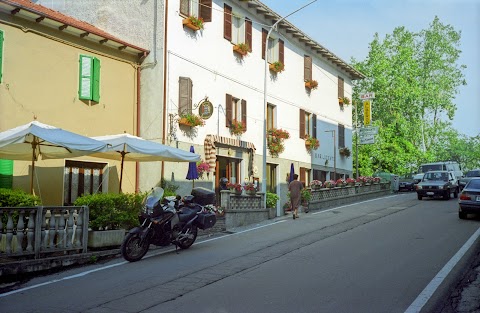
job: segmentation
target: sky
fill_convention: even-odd
[[[438,16],[441,23],[450,25],[457,31],[461,31],[461,40],[459,48],[462,52],[457,64],[463,64],[467,66],[463,73],[467,82],[467,86],[459,86],[459,92],[454,101],[457,108],[452,124],[455,129],[468,136],[480,135],[480,0],[326,0],[318,0],[286,19],[320,44],[348,63],[352,57],[360,61],[364,60],[368,54],[370,44],[377,32],[382,41],[386,34],[392,34],[396,27],[404,26],[408,31],[417,32],[428,28],[434,17]],[[260,0],[278,14],[284,16],[313,1],[311,0]]]

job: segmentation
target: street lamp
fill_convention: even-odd
[[[334,130],[328,130],[324,132],[332,132],[333,136],[334,146],[334,180],[336,180],[336,131]]]
[[[267,132],[267,83],[268,65],[268,41],[272,31],[279,23],[288,17],[299,11],[304,8],[317,1],[318,0],[314,0],[303,6],[283,17],[276,21],[271,27],[267,34],[265,41],[265,46],[264,79],[264,112],[263,135],[264,133],[263,142],[263,164],[262,187],[262,192],[264,195],[263,201],[263,205],[266,209],[266,189],[267,171],[266,166],[267,160],[266,156],[267,144],[267,140],[266,136]],[[277,216],[281,216],[280,208],[277,208]]]

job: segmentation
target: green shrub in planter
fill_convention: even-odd
[[[142,209],[142,204],[145,194],[96,194],[79,197],[75,200],[74,205],[77,206],[87,205],[89,208],[89,227],[94,230],[130,229],[138,225],[138,215]]]
[[[279,196],[277,194],[268,192],[266,194],[266,207],[269,208],[276,208],[277,202],[279,200]]]
[[[27,193],[21,190],[14,190],[10,189],[0,188],[0,207],[27,207],[36,206],[41,204],[40,198],[36,196]],[[8,217],[7,213],[3,213],[1,217],[2,220],[2,224],[5,229],[8,221]],[[12,217],[16,225],[18,218],[18,212],[14,212]],[[0,233],[3,231],[0,229]]]

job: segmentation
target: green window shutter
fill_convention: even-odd
[[[13,160],[8,160],[0,159],[0,188],[4,188],[11,189],[13,184]]]
[[[86,100],[92,100],[92,96],[93,64],[93,58],[85,55],[80,55],[79,66],[79,99]]]
[[[3,70],[3,47],[4,35],[3,31],[0,30],[0,83],[2,82]]]
[[[99,102],[100,94],[100,60],[97,58],[93,58],[93,69],[92,90],[92,100],[98,103]]]

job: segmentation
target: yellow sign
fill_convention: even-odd
[[[370,125],[371,121],[371,101],[369,100],[365,100],[367,101],[363,101],[364,111],[364,125]]]

